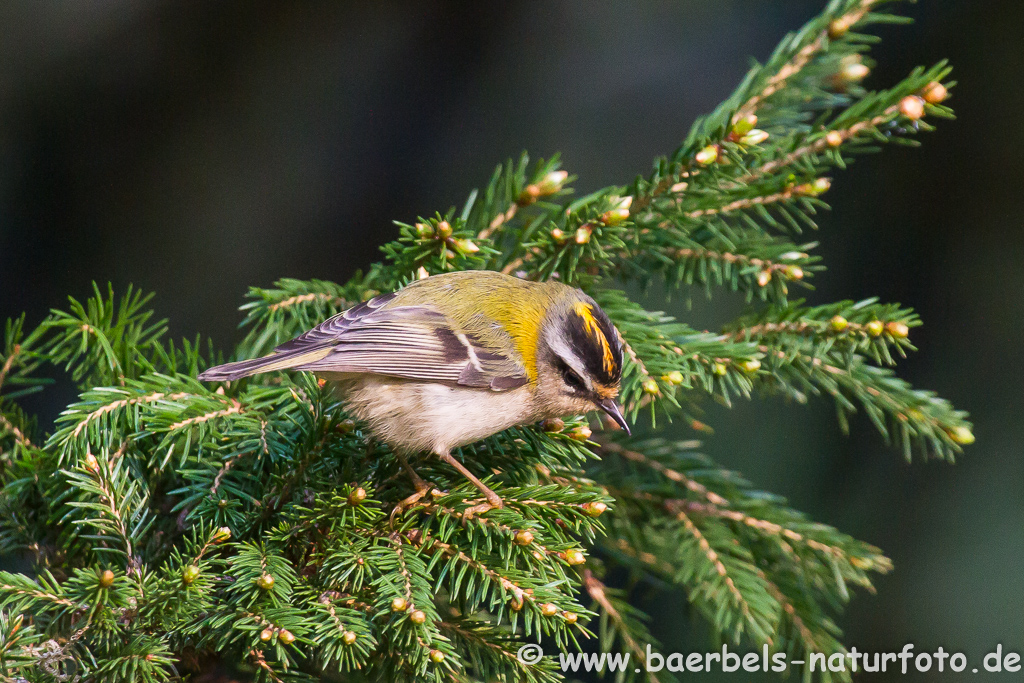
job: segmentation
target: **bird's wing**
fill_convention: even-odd
[[[511,343],[498,345],[470,332],[461,330],[449,317],[428,305],[388,306],[394,295],[385,295],[366,302],[332,318],[294,339],[278,347],[270,358],[288,356],[303,360],[290,368],[328,373],[365,373],[483,388],[501,391],[525,385],[528,380],[523,364],[513,356]]]

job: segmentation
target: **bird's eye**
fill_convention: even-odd
[[[583,381],[576,372],[571,369],[568,365],[561,361],[559,364],[563,380],[565,384],[575,391],[580,392],[584,391],[586,388]]]

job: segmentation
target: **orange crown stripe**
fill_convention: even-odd
[[[597,341],[602,350],[602,360],[604,368],[609,374],[614,374],[616,366],[615,357],[609,341],[601,329],[593,313],[593,308],[590,304],[583,302],[577,302],[574,307],[574,311],[584,322],[585,329],[589,335]]]

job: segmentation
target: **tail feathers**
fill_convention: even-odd
[[[331,348],[324,348],[300,353],[273,353],[264,357],[219,365],[209,369],[198,375],[199,381],[228,381],[266,372],[292,368],[322,359],[331,352]]]

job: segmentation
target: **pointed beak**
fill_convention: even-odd
[[[606,413],[625,431],[627,435],[630,435],[630,429],[625,419],[622,414],[621,409],[613,399],[608,398],[596,402],[597,406]]]

